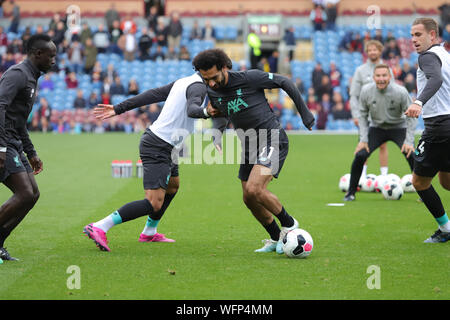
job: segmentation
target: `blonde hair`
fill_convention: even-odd
[[[383,45],[380,41],[376,40],[368,40],[367,42],[366,40],[364,51],[367,52],[370,45],[371,46],[376,46],[377,48],[380,52],[383,52],[384,47]]]

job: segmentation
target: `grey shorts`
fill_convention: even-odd
[[[147,129],[141,138],[140,143],[140,156],[143,166],[143,184],[145,190],[158,189],[160,188],[167,189],[170,177],[175,177],[179,175],[178,169],[178,165],[172,161],[172,152],[173,146],[163,140],[157,136],[149,129]]]

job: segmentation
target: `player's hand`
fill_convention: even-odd
[[[97,107],[94,108],[93,111],[94,114],[97,119],[104,120],[112,117],[116,115],[113,105],[105,104],[98,104]]]
[[[406,156],[408,159],[413,151],[414,153],[414,146],[407,144],[403,144],[401,150],[402,153],[406,154]]]
[[[369,146],[368,148],[368,143],[366,142],[359,142],[355,150],[354,154],[356,154],[360,151],[364,149],[369,153],[370,153]]]
[[[43,171],[43,163],[40,158],[36,155],[29,159],[29,161],[31,166],[33,170],[34,175],[36,175]]]
[[[358,118],[354,118],[352,119],[355,125],[355,126],[359,127],[359,119]]]
[[[417,118],[420,116],[422,109],[422,107],[414,103],[412,104],[411,104],[405,112],[404,114],[409,117]]]
[[[217,109],[213,107],[212,106],[210,103],[208,103],[207,108],[207,113],[212,117],[216,117],[220,115],[220,110]]]

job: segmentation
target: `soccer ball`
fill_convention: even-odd
[[[395,182],[396,181],[387,181],[382,188],[382,193],[385,199],[388,200],[398,200],[402,197],[403,193],[403,190],[400,184]]]
[[[386,177],[388,181],[393,181],[399,184],[401,183],[401,180],[399,176],[395,174],[391,173],[392,174],[388,174]]]
[[[401,180],[401,184],[404,192],[414,192],[416,191],[412,183],[412,174],[408,174],[404,176],[403,176]]]
[[[313,240],[310,234],[306,231],[298,228],[288,232],[282,240],[284,253],[290,258],[305,258],[311,254],[313,247]]]
[[[382,175],[378,175],[375,180],[374,187],[375,192],[381,192],[384,184],[388,181],[387,180],[386,176]]]
[[[347,192],[349,188],[350,182],[350,173],[347,173],[340,178],[339,183],[339,189],[344,192]]]
[[[376,175],[372,174],[368,174],[362,182],[361,190],[367,192],[373,192],[375,188],[375,185]]]

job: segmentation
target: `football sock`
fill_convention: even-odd
[[[166,192],[164,199],[164,201],[162,205],[160,210],[157,212],[152,212],[148,215],[154,220],[160,220],[168,207],[173,199],[175,197],[176,193],[172,194],[167,194]]]
[[[277,215],[276,216],[278,220],[279,220],[282,227],[289,227],[293,226],[294,222],[294,220],[285,210],[283,206],[281,212]]]
[[[367,170],[368,166],[366,165],[363,166],[363,170],[361,176],[361,177],[365,177],[367,174]]]
[[[148,217],[146,224],[142,233],[148,236],[152,236],[152,235],[156,234],[157,230],[157,226],[160,220],[153,220],[152,218]]]
[[[417,192],[430,212],[436,220],[440,226],[444,225],[448,222],[448,218],[446,215],[443,205],[439,196],[435,190],[432,185],[428,189],[424,190],[418,191]]]
[[[382,175],[384,176],[388,174],[388,167],[380,167],[381,176]]]
[[[437,221],[439,225],[439,229],[443,232],[450,232],[450,222],[448,217],[446,213],[444,213],[444,215],[438,218],[436,218],[436,222]]]
[[[123,206],[119,209],[117,210],[120,215],[122,222],[126,222],[143,216],[152,214],[153,210],[153,208],[150,202],[146,199],[142,200],[140,200],[128,203]]]
[[[121,217],[119,213],[116,211],[115,212],[109,215],[103,219],[99,221],[94,223],[93,226],[99,228],[105,232],[107,232],[114,226],[123,222]]]
[[[273,220],[269,225],[265,226],[264,227],[269,234],[271,239],[275,241],[277,241],[279,240],[279,236],[281,231],[278,225],[277,224],[275,219],[273,219]]]
[[[9,234],[8,230],[6,228],[0,227],[0,248],[3,247],[4,247],[4,243]]]

